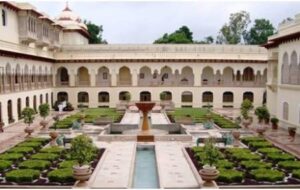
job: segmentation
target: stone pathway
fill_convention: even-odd
[[[124,115],[120,123],[121,124],[139,124],[140,122],[140,117],[141,117],[139,112],[129,112],[127,111]]]
[[[190,188],[200,188],[200,185],[196,179],[192,170],[183,153],[182,149],[183,145],[179,142],[156,142],[156,148],[155,146],[158,168],[159,176],[160,180],[161,188],[179,188],[183,189]]]
[[[106,145],[106,151],[95,169],[95,170],[88,183],[88,188],[102,188],[106,189],[111,188],[131,188],[132,178],[134,163],[136,147],[136,142],[114,142]],[[97,144],[97,146],[104,147],[105,145]]]
[[[162,124],[168,124],[170,123],[167,117],[164,113],[153,113],[152,111],[151,116],[151,122],[153,125]]]

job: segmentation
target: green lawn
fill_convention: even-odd
[[[203,123],[206,119],[205,115],[208,113],[208,109],[204,108],[176,108],[174,112],[170,112],[169,114],[173,117],[175,121],[185,117],[188,115],[191,117],[194,123]],[[212,118],[215,124],[222,128],[239,128],[239,126],[234,123],[234,122],[219,115],[211,112]]]
[[[72,123],[75,121],[80,119],[81,114],[83,114],[85,115],[85,119],[84,119],[86,123],[92,123],[98,118],[105,117],[110,118],[115,122],[119,120],[122,115],[122,114],[116,111],[116,109],[112,108],[88,108],[83,111],[83,113],[81,112],[75,114],[67,117],[64,119],[57,122],[57,128],[68,128],[72,127]]]

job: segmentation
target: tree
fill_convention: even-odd
[[[208,36],[203,39],[205,40],[198,41],[194,41],[195,44],[210,44],[214,43],[214,38],[212,36]]]
[[[268,39],[268,37],[274,34],[275,29],[270,21],[265,19],[257,19],[254,21],[255,23],[251,28],[246,34],[244,37],[246,42],[249,44],[257,45],[266,43]]]
[[[249,13],[245,11],[241,11],[239,12],[230,14],[229,23],[224,24],[222,28],[220,29],[219,34],[217,38],[217,43],[222,44],[236,44],[240,43],[242,38],[245,34],[248,24],[251,22]]]
[[[89,35],[90,33],[89,43],[92,44],[107,44],[107,41],[103,39],[102,38],[103,26],[101,25],[99,26],[95,24],[90,21],[88,21],[84,20],[84,25],[85,23],[88,29]]]
[[[49,109],[49,104],[45,103],[46,104],[42,104],[39,106],[39,110],[40,116],[44,118],[44,119],[49,115],[50,107]]]
[[[27,107],[23,109],[21,115],[22,113],[22,115],[24,119],[24,123],[28,124],[28,126],[33,123],[34,117],[35,112],[34,109],[30,108],[31,107]]]
[[[193,34],[187,26],[183,26],[174,32],[170,34],[166,33],[160,38],[154,41],[155,44],[186,44],[193,43]]]

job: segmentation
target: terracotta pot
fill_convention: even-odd
[[[232,133],[233,138],[234,136],[234,141],[233,145],[236,147],[239,146],[240,135],[240,131],[238,130],[233,130]]]
[[[54,140],[58,137],[58,133],[56,131],[52,131],[49,133],[49,137],[50,136],[52,140]]]
[[[252,122],[250,118],[246,119],[244,119],[243,118],[242,123],[245,128],[249,128],[248,127],[251,123]]]
[[[84,182],[88,180],[90,177],[92,173],[91,167],[88,165],[79,166],[77,165],[78,166],[73,166],[73,175],[75,179],[81,181],[79,182]]]
[[[24,132],[28,134],[28,136],[32,135],[30,134],[33,133],[34,129],[32,127],[28,126],[24,129]]]
[[[263,125],[259,125],[260,126],[257,126],[256,131],[260,136],[264,136],[263,135],[266,130],[266,127]]]
[[[296,133],[296,129],[294,128],[289,128],[288,131],[290,136],[294,138]]]
[[[40,125],[43,127],[41,128],[45,128],[48,124],[48,121],[44,120],[43,119],[40,123]]]
[[[217,179],[218,175],[219,177],[219,171],[214,167],[202,167],[204,168],[200,170],[199,173],[201,177],[206,183],[210,183],[214,180]]]
[[[273,130],[277,130],[278,129],[278,125],[276,124],[272,124],[272,128]]]

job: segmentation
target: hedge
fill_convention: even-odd
[[[23,182],[31,182],[38,178],[39,178],[40,174],[41,173],[37,170],[27,169],[20,169],[18,170],[13,170],[5,174],[6,180],[12,182],[18,182],[16,183]]]
[[[247,161],[243,161],[240,163],[245,169],[250,170],[262,168],[268,168],[268,169],[272,167],[272,163],[262,162],[256,160],[256,161],[249,160]]]
[[[17,153],[4,153],[6,154],[1,154],[0,156],[0,160],[13,160],[11,161],[21,160],[23,158],[23,154]]]
[[[251,142],[247,145],[250,147],[252,147],[256,149],[261,148],[272,147],[273,146],[272,143],[271,143],[267,141],[253,141],[255,142]]]
[[[260,155],[256,154],[254,154],[246,152],[240,152],[238,153],[234,153],[232,154],[232,158],[233,158],[240,161],[241,160],[259,160],[261,159]]]
[[[292,175],[292,177],[299,178],[300,180],[300,170],[293,170]]]
[[[23,168],[26,169],[30,169],[43,170],[49,167],[50,167],[51,163],[51,162],[44,160],[27,160],[19,164],[19,167],[23,169]]]
[[[34,150],[34,148],[30,147],[15,147],[10,149],[6,152],[13,153],[20,153],[25,154],[32,153]]]
[[[40,142],[24,142],[19,144],[18,143],[17,147],[31,147],[35,149],[37,149],[41,147],[42,143]]]
[[[59,168],[72,168],[76,163],[77,165],[77,161],[73,160],[66,160],[60,163],[59,164]]]
[[[59,155],[51,153],[38,153],[34,155],[33,154],[31,158],[35,160],[44,160],[53,161],[59,158]]]
[[[300,169],[300,161],[280,161],[278,164],[279,167],[289,170]]]
[[[261,137],[245,137],[241,139],[243,140],[242,141],[247,144],[251,142],[263,141],[267,141],[263,138]]]
[[[255,180],[260,181],[265,181],[272,182],[281,181],[283,180],[285,175],[284,174],[283,172],[277,170],[267,169],[258,169],[256,170],[252,170],[250,173],[253,177]]]
[[[0,171],[3,171],[11,167],[12,163],[12,161],[6,160],[0,160]]]
[[[219,160],[216,165],[217,168],[220,169],[232,169],[234,167],[234,163],[231,162],[227,160]]]
[[[57,182],[64,183],[73,182],[76,180],[73,177],[73,170],[69,168],[65,168],[67,169],[60,169],[54,170],[48,173],[48,177],[51,182]]]
[[[49,147],[41,149],[40,152],[45,153],[52,153],[59,154],[65,149],[57,146],[53,146],[55,147]]]
[[[233,183],[241,182],[244,178],[244,173],[240,171],[234,170],[222,170],[221,168],[220,173],[217,179],[218,182]]]
[[[295,160],[295,157],[289,154],[285,153],[281,154],[275,153],[270,153],[266,155],[268,159],[269,159],[276,162],[283,161],[291,160]]]
[[[257,151],[263,154],[274,153],[282,153],[282,150],[277,148],[271,147],[272,148],[267,147],[269,148],[259,148]]]

